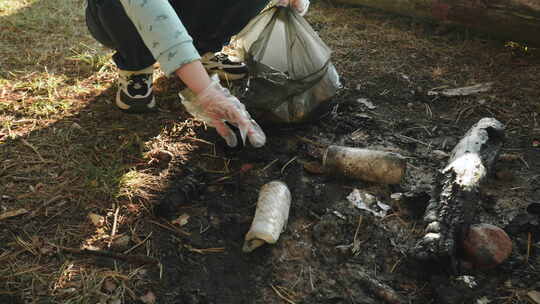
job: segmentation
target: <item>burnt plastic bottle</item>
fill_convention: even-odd
[[[281,233],[286,226],[288,219],[291,202],[291,194],[286,184],[280,181],[273,181],[264,185],[260,191],[255,214],[251,227],[246,235],[243,250],[245,252],[250,252],[259,247],[267,243],[272,244],[276,243]]]

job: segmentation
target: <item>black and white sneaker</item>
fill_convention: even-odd
[[[148,68],[137,72],[120,70],[119,73],[118,84],[119,88],[116,97],[116,106],[121,110],[130,113],[144,113],[156,111],[156,104],[152,89],[153,77],[153,66]]]
[[[238,80],[243,78],[248,74],[248,69],[245,63],[241,62],[235,62],[230,60],[229,56],[220,52],[216,53],[210,53],[210,52],[203,55],[201,59],[201,62],[209,74],[217,74],[221,80]]]

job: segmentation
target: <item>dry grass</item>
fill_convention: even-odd
[[[115,75],[109,51],[102,48],[88,35],[84,22],[84,0],[38,1],[9,0],[0,2],[0,147],[0,213],[25,208],[30,212],[20,216],[0,221],[0,263],[6,266],[0,268],[0,302],[66,303],[129,303],[141,296],[149,282],[146,268],[92,256],[69,254],[52,245],[76,248],[93,248],[121,250],[114,247],[116,240],[127,237],[129,247],[137,245],[129,254],[154,255],[154,250],[147,238],[150,225],[141,225],[142,215],[150,214],[149,200],[166,185],[170,173],[167,165],[155,160],[153,151],[167,150],[175,154],[171,163],[179,164],[187,162],[196,145],[180,141],[185,136],[195,137],[198,125],[189,120],[177,119],[178,115],[184,115],[179,106],[170,104],[158,115],[151,117],[130,116],[112,110],[110,103],[113,94]],[[173,83],[161,80],[157,90],[170,94],[163,99],[174,98],[174,91],[166,91]],[[87,217],[91,212],[104,218],[103,226],[95,226]],[[105,288],[104,281],[114,281]]]

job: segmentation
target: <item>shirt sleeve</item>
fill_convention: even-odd
[[[183,65],[200,59],[200,56],[193,44],[193,40],[182,23],[180,19],[168,1],[169,0],[120,0],[128,16],[136,27],[145,44],[159,63],[161,68],[166,75],[170,75]]]

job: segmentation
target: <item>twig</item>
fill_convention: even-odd
[[[353,254],[355,254],[361,249],[359,248],[361,244],[358,241],[358,235],[360,227],[363,221],[363,216],[360,216],[358,220],[358,224],[354,235],[353,242],[353,246],[352,250]]]
[[[528,263],[531,251],[532,239],[532,233],[530,232],[528,232],[528,239],[527,248],[526,259],[526,263]]]
[[[38,148],[36,148],[23,138],[21,138],[21,142],[25,145],[32,149],[37,155],[42,162],[46,162],[46,161],[41,155],[37,149]]]
[[[356,272],[357,276],[358,283],[373,293],[382,300],[386,303],[391,304],[401,304],[406,303],[397,292],[390,286],[380,281],[375,278],[376,274],[370,273],[366,270],[358,266],[357,267],[351,266],[353,267],[348,268]]]
[[[22,209],[18,209],[10,211],[5,212],[0,214],[0,220],[2,220],[18,216],[23,214],[28,213],[28,210],[21,208]]]
[[[394,273],[394,272],[399,264],[400,264],[401,260],[401,257],[393,266],[390,271],[390,273]]]
[[[18,164],[16,163],[12,164],[11,164],[4,166],[5,167],[1,169],[3,170],[0,170],[0,176],[1,176],[10,169],[16,166]]]
[[[275,159],[272,161],[267,165],[261,169],[260,168],[260,172],[264,172],[265,171],[280,159]]]
[[[114,239],[117,229],[118,217],[120,208],[118,207],[117,206],[114,216],[114,218],[112,230],[109,241],[108,246],[108,248],[110,248]]]
[[[88,255],[100,257],[110,258],[124,261],[129,263],[136,264],[150,264],[152,265],[159,264],[159,260],[155,258],[149,256],[143,255],[129,255],[103,250],[78,249],[74,248],[65,247],[49,243],[52,246],[62,251],[74,254],[84,255]]]
[[[316,146],[324,148],[328,147],[328,145],[327,145],[313,141],[313,140],[300,136],[295,136],[300,140],[309,143]]]
[[[238,170],[228,175],[223,176],[207,184],[213,185],[211,184],[217,184],[221,182],[229,179],[243,173],[245,171],[241,170]],[[219,173],[228,173],[224,171],[219,171],[221,172],[216,172]],[[228,171],[228,165],[226,165],[227,169]],[[217,173],[215,172],[210,172],[213,173]]]
[[[284,172],[287,167],[299,157],[297,156],[294,157],[285,164],[281,169],[281,171],[280,171],[283,176],[283,174]]]
[[[189,236],[192,235],[188,232],[182,230],[175,227],[171,227],[161,223],[154,221],[150,220],[149,222],[156,225],[168,230],[174,232],[179,235],[185,237],[185,236]]]
[[[429,105],[426,103],[424,103],[426,111],[426,115],[431,119],[433,118],[433,114],[431,109]]]
[[[282,299],[291,304],[296,304],[295,302],[281,294],[277,288],[273,285],[272,284],[270,285],[271,287],[278,296]]]
[[[528,169],[530,169],[530,166],[529,165],[526,161],[523,156],[520,156],[519,158],[524,164],[527,168]]]
[[[37,214],[37,213],[50,204],[55,201],[63,197],[62,195],[57,195],[55,196],[42,204],[42,205],[33,211],[32,212],[29,217],[30,218],[34,218]]]
[[[127,254],[132,251],[139,247],[143,244],[151,237],[153,232],[150,232],[148,236],[146,236],[144,240],[141,241],[129,249],[123,252],[125,254]]]
[[[209,248],[201,249],[195,248],[189,245],[185,244],[184,247],[190,251],[193,252],[200,254],[215,253],[221,253],[225,252],[225,248],[224,247],[214,248]]]
[[[184,136],[183,139],[193,140],[194,141],[204,143],[210,145],[212,148],[213,155],[216,155],[216,151],[215,144],[211,142],[201,139],[196,138],[194,137],[188,136]]]
[[[431,145],[414,138],[399,134],[395,135],[400,138],[410,140],[417,143],[424,145],[428,147],[431,147]]]
[[[310,265],[308,269],[309,273],[310,283],[312,291],[316,290],[315,289],[313,281],[312,270]]]

